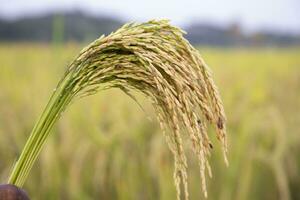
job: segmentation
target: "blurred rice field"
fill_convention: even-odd
[[[208,181],[208,199],[217,200],[239,200],[280,199],[285,200],[300,199],[300,48],[275,49],[270,48],[258,49],[221,49],[202,47],[200,50],[205,60],[212,68],[216,82],[220,89],[228,119],[229,151],[230,166],[226,169],[219,146],[215,144],[211,160],[213,171],[213,178]],[[76,102],[66,112],[56,127],[24,186],[33,200],[67,199],[78,200],[100,199],[107,200],[113,199],[128,200],[152,200],[156,199],[171,200],[177,198],[173,180],[173,158],[167,147],[152,110],[150,102],[137,93],[137,98],[143,109],[134,101],[118,90],[110,90]],[[81,49],[81,45],[69,43],[63,46],[55,46],[39,44],[0,44],[0,182],[4,183],[34,124],[67,65]],[[189,180],[191,200],[202,199],[200,175],[196,160],[192,155],[189,159]],[[190,151],[188,140],[185,148]]]

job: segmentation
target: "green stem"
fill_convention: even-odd
[[[68,87],[70,82],[68,77],[64,77],[66,78],[59,84],[57,88],[52,95],[48,103],[38,121],[31,132],[30,136],[25,145],[18,160],[15,164],[8,180],[8,184],[13,184],[19,187],[22,187],[30,171],[49,135],[51,130],[54,125],[59,119],[61,114],[70,102],[73,96]]]

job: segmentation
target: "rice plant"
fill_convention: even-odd
[[[191,147],[198,158],[203,192],[207,197],[206,180],[206,172],[211,176],[210,166],[208,160],[212,146],[210,139],[207,133],[207,126],[210,124],[215,127],[217,137],[220,141],[223,148],[225,162],[227,163],[226,154],[227,150],[226,137],[225,114],[218,91],[212,79],[210,71],[197,50],[190,45],[183,37],[184,32],[180,29],[170,25],[167,20],[153,21],[139,24],[133,23],[126,24],[115,32],[107,36],[102,36],[83,49],[69,66],[53,93],[48,103],[34,127],[28,140],[19,158],[14,166],[8,182],[17,186],[22,187],[30,171],[49,135],[52,128],[69,105],[77,99],[94,94],[99,91],[111,88],[118,88],[134,99],[136,98],[130,93],[134,90],[141,92],[150,99],[156,111],[156,115],[166,139],[168,145],[174,156],[175,163],[174,178],[178,200],[182,195],[188,200],[187,167],[187,160],[183,147],[182,134],[187,133],[191,143]]]

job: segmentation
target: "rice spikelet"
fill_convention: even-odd
[[[192,144],[192,148],[199,161],[203,192],[207,197],[206,180],[206,171],[211,175],[208,159],[211,149],[211,142],[207,133],[207,124],[212,124],[216,129],[216,134],[223,147],[225,160],[227,164],[226,153],[227,149],[226,140],[225,114],[218,91],[212,79],[211,73],[196,49],[190,45],[188,41],[183,38],[183,31],[177,27],[171,26],[167,20],[154,21],[138,24],[132,23],[126,24],[115,32],[105,37],[101,37],[82,50],[75,60],[71,63],[64,76],[59,83],[42,115],[34,128],[30,137],[10,177],[9,182],[21,187],[49,134],[52,127],[69,104],[76,99],[94,94],[101,90],[112,88],[119,88],[127,94],[133,89],[141,92],[152,100],[153,105],[157,113],[157,117],[170,149],[174,155],[175,163],[174,177],[178,200],[182,195],[188,200],[187,161],[183,146],[182,133],[187,132]],[[183,183],[184,194],[180,189]]]

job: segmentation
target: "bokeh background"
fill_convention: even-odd
[[[220,1],[164,0],[141,1],[133,0],[100,1],[92,0],[81,1],[75,0],[47,0],[43,1],[29,0],[0,0],[0,182],[5,183],[13,164],[20,153],[33,126],[66,67],[83,47],[101,35],[110,33],[124,23],[130,21],[140,22],[155,18],[168,18],[172,23],[186,30],[189,41],[198,48],[203,57],[214,72],[214,78],[221,92],[228,120],[229,154],[230,165],[226,168],[216,139],[211,159],[213,178],[208,180],[208,199],[217,200],[274,200],[278,199],[285,200],[300,199],[300,25],[300,2],[296,0],[239,1],[235,0]],[[145,98],[137,94],[138,101],[143,106],[144,111],[130,98],[118,90],[109,90],[76,102],[66,112],[54,129],[30,175],[24,187],[28,192],[33,200],[47,199],[92,199],[151,200],[155,199],[172,200],[177,197],[173,181],[173,158],[162,135],[150,104]],[[196,158],[190,153],[188,140],[186,146],[189,156],[189,180],[191,199],[204,199],[201,189],[201,180]]]

